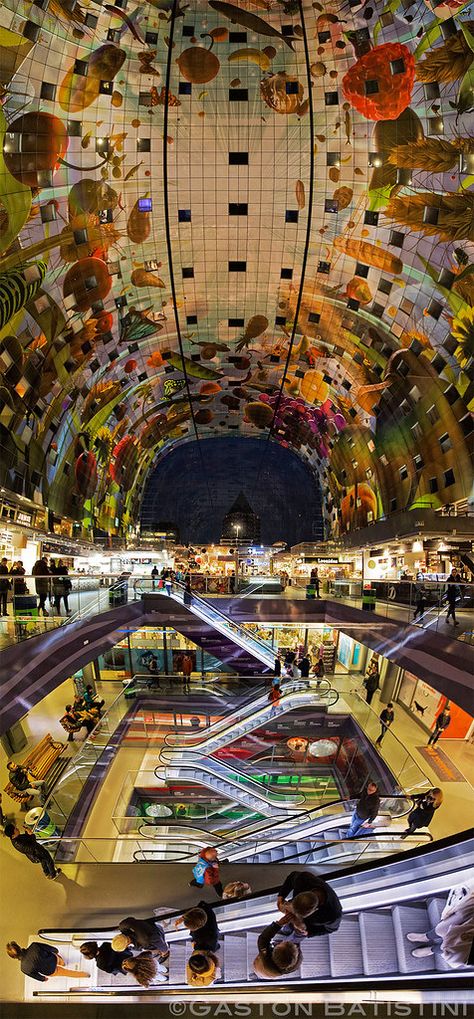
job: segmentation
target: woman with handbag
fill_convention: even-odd
[[[414,949],[411,954],[417,959],[434,955],[436,950],[440,951],[443,958],[450,967],[455,969],[474,965],[473,947],[474,931],[474,889],[468,885],[454,887],[450,892],[439,922],[424,934],[414,933],[407,933],[407,940],[413,943],[418,943],[420,947]]]
[[[223,886],[220,879],[218,855],[217,850],[213,847],[207,847],[200,852],[197,863],[193,869],[193,879],[188,883],[192,886],[201,888],[205,885],[210,885],[214,887],[217,895],[221,899],[223,892]]]

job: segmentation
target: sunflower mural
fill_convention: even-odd
[[[456,501],[469,495],[474,339],[474,14],[470,5],[454,0],[441,4],[315,2],[268,0],[153,1],[143,6],[7,0],[0,11],[0,445],[0,482],[80,523],[84,536],[102,531],[124,535],[138,518],[144,485],[153,466],[176,444],[232,431],[291,447],[312,467],[324,490],[327,533],[340,534],[397,510]]]

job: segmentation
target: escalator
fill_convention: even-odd
[[[185,750],[194,749],[206,754],[212,754],[222,747],[275,718],[299,707],[306,706],[314,709],[319,706],[324,710],[335,705],[339,698],[338,693],[327,680],[288,681],[283,687],[279,703],[270,702],[268,690],[243,705],[237,705],[229,722],[229,715],[219,720],[199,733],[168,734],[165,739],[166,747],[180,754]]]
[[[432,954],[421,958],[412,956],[414,945],[406,938],[409,933],[424,934],[439,922],[451,889],[469,882],[474,864],[474,841],[469,831],[389,860],[359,864],[344,871],[332,870],[330,881],[342,904],[343,916],[339,930],[329,935],[309,938],[301,944],[302,958],[299,969],[270,983],[257,978],[253,969],[259,932],[279,916],[276,906],[278,886],[240,900],[215,902],[220,932],[219,956],[221,975],[212,987],[188,987],[186,983],[186,961],[191,951],[189,932],[175,929],[174,920],[182,911],[157,910],[151,920],[165,922],[170,950],[168,978],[165,983],[143,990],[125,974],[114,976],[103,973],[90,964],[91,976],[87,986],[73,978],[56,978],[53,991],[25,978],[25,999],[78,1000],[79,996],[96,997],[159,996],[159,1001],[180,997],[218,999],[231,989],[246,991],[251,987],[254,994],[265,991],[285,995],[286,1002],[305,991],[361,990],[364,997],[378,989],[415,988],[418,1001],[423,992],[443,987],[455,989],[472,987],[473,967],[451,969],[438,948]],[[76,965],[81,958],[76,946],[85,940],[111,938],[118,929],[113,928],[43,929],[38,932],[41,937],[58,945],[67,965]]]
[[[173,583],[170,595],[164,590],[154,592],[142,591],[145,613],[166,613],[167,625],[171,625],[186,637],[200,646],[203,650],[224,664],[230,666],[241,675],[255,675],[270,671],[274,664],[274,653],[270,645],[251,634],[242,626],[232,620],[216,607],[194,593],[189,604],[183,604],[184,589],[182,585]]]
[[[216,760],[199,756],[192,760],[192,752],[186,751],[186,756],[178,761],[175,756],[170,758],[170,762],[156,768],[155,775],[167,782],[189,780],[189,775],[195,781],[209,788],[230,800],[238,801],[248,809],[258,810],[268,816],[280,815],[282,811],[298,809],[298,802],[304,810],[305,796],[285,796],[284,794],[272,793],[262,784],[254,778],[250,772],[245,772],[242,761],[238,769],[234,764],[230,767]],[[163,750],[160,755],[160,761],[165,761]]]
[[[363,856],[365,860],[407,850],[432,840],[429,831],[422,829],[406,839],[400,838],[406,829],[406,818],[413,806],[412,798],[401,793],[382,798],[379,813],[370,832],[362,831],[358,838],[347,838],[347,831],[356,801],[343,799],[269,820],[254,821],[233,832],[201,830],[187,825],[178,826],[146,824],[139,829],[139,836],[143,839],[142,848],[133,854],[137,862],[169,860],[192,863],[195,853],[212,841],[218,850],[220,858],[232,863],[247,861],[252,863],[317,864],[320,873],[334,869],[334,865],[349,866]],[[176,843],[176,856],[170,854],[170,844]],[[154,842],[162,843],[160,847],[154,847]],[[180,845],[180,828],[183,836]]]

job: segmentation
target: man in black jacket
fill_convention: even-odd
[[[342,906],[335,892],[325,880],[308,872],[295,871],[289,874],[282,885],[277,900],[277,906],[280,912],[288,915],[288,923],[281,928],[281,939],[297,942],[305,937],[313,937],[336,931],[340,925],[342,913]]]
[[[192,934],[193,946],[196,951],[204,951],[216,952],[219,946],[218,939],[219,935],[217,922],[215,913],[211,906],[204,901],[200,901],[197,906],[186,911],[183,915],[182,920],[184,924]]]
[[[379,736],[376,741],[376,746],[380,746],[387,730],[392,724],[394,720],[394,711],[392,702],[389,702],[385,708],[380,712],[379,718],[381,725],[381,730]]]
[[[110,942],[104,942],[99,946],[95,940],[83,943],[80,947],[80,952],[86,959],[95,960],[98,969],[110,974],[118,974],[123,973],[122,967],[122,963],[125,959],[133,957],[130,949],[120,952],[114,950]]]
[[[347,833],[347,838],[352,838],[356,836],[362,827],[368,828],[375,819],[379,811],[380,803],[380,797],[378,792],[378,788],[375,782],[369,780],[365,791],[363,791],[359,799],[353,814],[351,823]]]
[[[23,854],[33,863],[40,863],[44,874],[50,879],[54,879],[61,873],[60,869],[55,867],[54,860],[46,849],[38,843],[34,834],[25,832],[21,833],[19,829],[12,823],[8,823],[4,829],[4,834],[10,838],[12,846],[19,852]]]
[[[149,951],[153,954],[165,959],[169,954],[168,946],[166,942],[163,928],[151,920],[127,917],[118,925],[119,929],[129,940],[133,947]]]
[[[0,616],[7,616],[7,604],[8,592],[10,588],[10,579],[4,579],[9,577],[9,572],[7,564],[7,560],[4,556],[0,563]]]

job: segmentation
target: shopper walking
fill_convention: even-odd
[[[447,582],[446,597],[448,605],[448,610],[446,618],[447,623],[452,616],[453,624],[455,626],[459,625],[456,617],[455,610],[458,593],[457,578],[453,572],[449,577]]]
[[[157,580],[159,576],[159,572],[155,564],[151,572],[152,584],[152,590],[156,590]]]
[[[415,592],[415,603],[414,620],[418,618],[423,616],[425,610],[426,604],[426,600],[425,591],[423,585],[417,585]]]
[[[366,677],[363,684],[366,690],[366,702],[370,705],[374,695],[379,686],[380,678],[378,670],[376,666]]]
[[[451,721],[451,716],[449,708],[449,704],[448,702],[436,718],[434,728],[428,740],[428,745],[435,745],[443,732],[447,729]]]
[[[42,611],[44,616],[48,616],[49,614],[45,607],[45,603],[50,591],[50,569],[44,557],[36,561],[32,569],[32,574],[35,578],[35,584],[36,592],[39,598],[39,611]]]
[[[298,664],[301,676],[301,678],[307,679],[309,677],[311,665],[310,659],[305,652]]]
[[[28,589],[24,579],[25,575],[25,570],[21,561],[15,562],[10,570],[10,576],[15,579],[12,580],[13,598],[28,594]]]
[[[381,730],[379,736],[376,741],[376,746],[380,746],[387,730],[392,724],[394,720],[394,714],[393,703],[389,702],[385,708],[380,712],[379,719],[381,723]]]
[[[34,834],[25,832],[21,833],[14,823],[8,823],[4,829],[4,833],[10,840],[12,845],[16,850],[24,855],[33,863],[39,863],[46,877],[52,880],[58,877],[61,872],[60,868],[56,868],[53,858],[47,850],[38,843]]]
[[[277,899],[277,909],[286,916],[287,922],[281,926],[280,934],[274,940],[290,940],[296,944],[304,938],[319,936],[337,931],[341,923],[342,907],[337,895],[328,883],[322,878],[308,872],[295,871],[290,873],[282,884]]]
[[[183,598],[183,602],[186,607],[190,607],[192,603],[192,593],[190,580],[188,579],[185,583],[184,587]]]
[[[412,795],[415,805],[408,816],[408,821],[409,825],[402,837],[403,839],[412,834],[419,828],[426,827],[430,824],[435,812],[439,808],[443,801],[443,794],[440,788],[435,787],[424,793]]]
[[[219,898],[223,895],[223,886],[220,879],[218,852],[214,847],[206,847],[200,852],[197,863],[193,869],[193,879],[189,882],[190,886],[202,888],[205,885],[213,886]]]
[[[7,604],[8,594],[11,584],[9,578],[8,561],[4,556],[0,562],[0,616],[7,616]]]
[[[380,806],[380,798],[377,784],[373,781],[369,780],[365,789],[360,796],[352,816],[352,820],[347,832],[347,837],[350,838],[357,836],[361,828],[369,828],[377,816]]]
[[[182,664],[183,684],[185,692],[190,692],[190,682],[191,676],[193,669],[193,661],[190,655],[187,653],[183,656]]]
[[[59,950],[54,946],[45,943],[33,942],[26,949],[19,946],[17,942],[11,941],[7,943],[6,950],[9,957],[20,961],[22,973],[38,981],[43,982],[54,976],[78,978],[87,978],[91,975],[87,972],[65,967],[64,959],[59,954]]]
[[[219,979],[221,975],[218,958],[212,952],[203,952],[197,951],[190,956],[186,964],[186,978],[188,985],[195,987],[202,987],[209,986]]]
[[[280,678],[282,669],[281,660],[279,656],[280,655],[276,655],[274,665],[274,677],[276,678]]]

